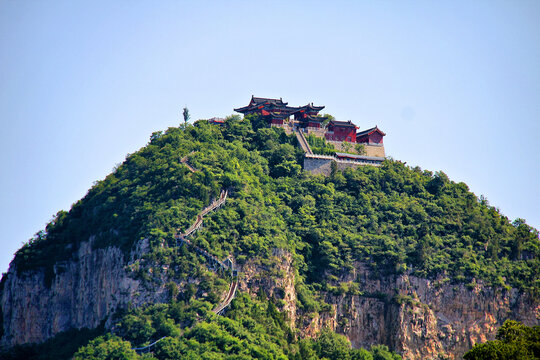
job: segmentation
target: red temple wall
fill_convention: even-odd
[[[381,144],[383,143],[383,137],[380,133],[376,132],[374,132],[370,137],[370,143]]]
[[[357,140],[358,143],[365,143],[369,142],[369,137],[366,135],[365,135],[358,137]]]
[[[360,143],[379,144],[383,144],[383,137],[379,132],[375,132],[370,135],[364,135],[360,137],[357,138],[357,142]]]
[[[326,134],[326,138],[329,140],[338,141],[345,141],[356,142],[356,132],[355,128],[343,127],[333,127],[333,134]],[[348,141],[347,138],[351,138]]]

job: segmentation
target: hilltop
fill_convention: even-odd
[[[164,339],[155,345],[154,356],[160,359],[183,356],[217,358],[224,354],[245,358],[311,358],[334,357],[368,359],[371,354],[393,357],[385,346],[409,359],[462,355],[473,343],[492,338],[507,317],[538,325],[540,285],[540,244],[537,231],[520,219],[511,222],[483,198],[477,198],[464,183],[454,183],[442,172],[431,172],[387,158],[380,166],[361,166],[340,171],[334,166],[328,177],[303,171],[304,152],[297,146],[297,137],[276,126],[269,128],[262,118],[251,114],[243,119],[233,116],[218,125],[204,121],[152,134],[148,145],[132,154],[105,179],[96,183],[68,212],[62,211],[17,253],[1,284],[2,345],[7,346],[50,340],[42,346],[51,346],[69,331],[79,346],[99,337],[78,353],[82,357],[109,345],[125,350]],[[206,214],[203,228],[190,237],[190,243],[219,259],[234,258],[238,271],[238,294],[222,317],[211,312],[227,293],[232,276],[209,269],[209,258],[180,243],[178,234],[189,228],[205,208],[225,190],[229,193],[224,207]],[[356,348],[364,347],[372,350],[349,350],[349,341]],[[34,351],[39,348],[21,348],[11,352]]]

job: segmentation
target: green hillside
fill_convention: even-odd
[[[76,203],[69,212],[59,212],[50,224],[17,252],[14,260],[18,273],[44,268],[49,285],[54,277],[53,264],[70,258],[81,242],[95,236],[95,247],[120,246],[127,254],[138,239],[149,238],[152,252],[145,257],[146,264],[167,264],[178,279],[198,277],[204,289],[189,287],[178,292],[171,290],[171,303],[130,310],[120,315],[117,335],[97,339],[79,352],[80,358],[99,358],[99,351],[115,350],[130,353],[129,348],[166,336],[157,346],[154,356],[159,359],[175,357],[216,359],[225,354],[239,358],[295,358],[392,359],[392,355],[382,346],[367,350],[350,350],[346,338],[324,331],[317,340],[299,340],[280,310],[280,299],[268,299],[262,294],[255,299],[240,293],[224,317],[214,316],[210,310],[227,286],[226,281],[205,268],[204,259],[185,248],[178,249],[174,237],[177,228],[186,229],[192,224],[198,212],[224,189],[229,189],[228,205],[205,218],[205,229],[194,236],[192,242],[222,259],[232,253],[238,263],[256,259],[264,263],[274,248],[287,249],[292,255],[297,275],[298,306],[304,315],[328,310],[321,296],[322,291],[362,294],[362,287],[356,283],[338,284],[337,275],[361,261],[381,275],[409,272],[420,277],[444,277],[447,282],[463,283],[473,286],[479,281],[498,287],[515,288],[540,296],[540,244],[537,231],[520,219],[511,222],[483,198],[477,198],[464,183],[454,183],[443,173],[411,168],[399,161],[386,160],[380,168],[368,166],[342,172],[334,171],[330,177],[314,176],[301,170],[302,153],[296,145],[296,138],[277,128],[268,128],[256,117],[229,117],[224,126],[210,125],[205,121],[152,134],[148,145],[131,155],[105,179],[96,183],[84,198]],[[193,173],[180,159],[189,156],[189,164],[200,171]],[[151,281],[141,265],[138,277]],[[154,272],[163,271],[156,265]]]

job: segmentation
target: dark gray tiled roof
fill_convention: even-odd
[[[361,136],[370,134],[375,131],[379,131],[381,134],[381,135],[385,136],[386,134],[379,129],[378,128],[376,125],[375,127],[359,132],[358,132],[356,136]]]
[[[341,121],[333,120],[329,122],[336,126],[351,127],[355,127],[357,126],[350,121]]]
[[[266,98],[256,97],[252,96],[252,101],[257,104],[269,102],[269,103],[279,105],[287,105],[288,103],[282,101],[282,98],[278,99]]]

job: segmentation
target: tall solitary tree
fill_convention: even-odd
[[[188,120],[189,122],[190,116],[189,111],[187,107],[184,107],[183,110],[183,116],[185,125],[187,125]]]

